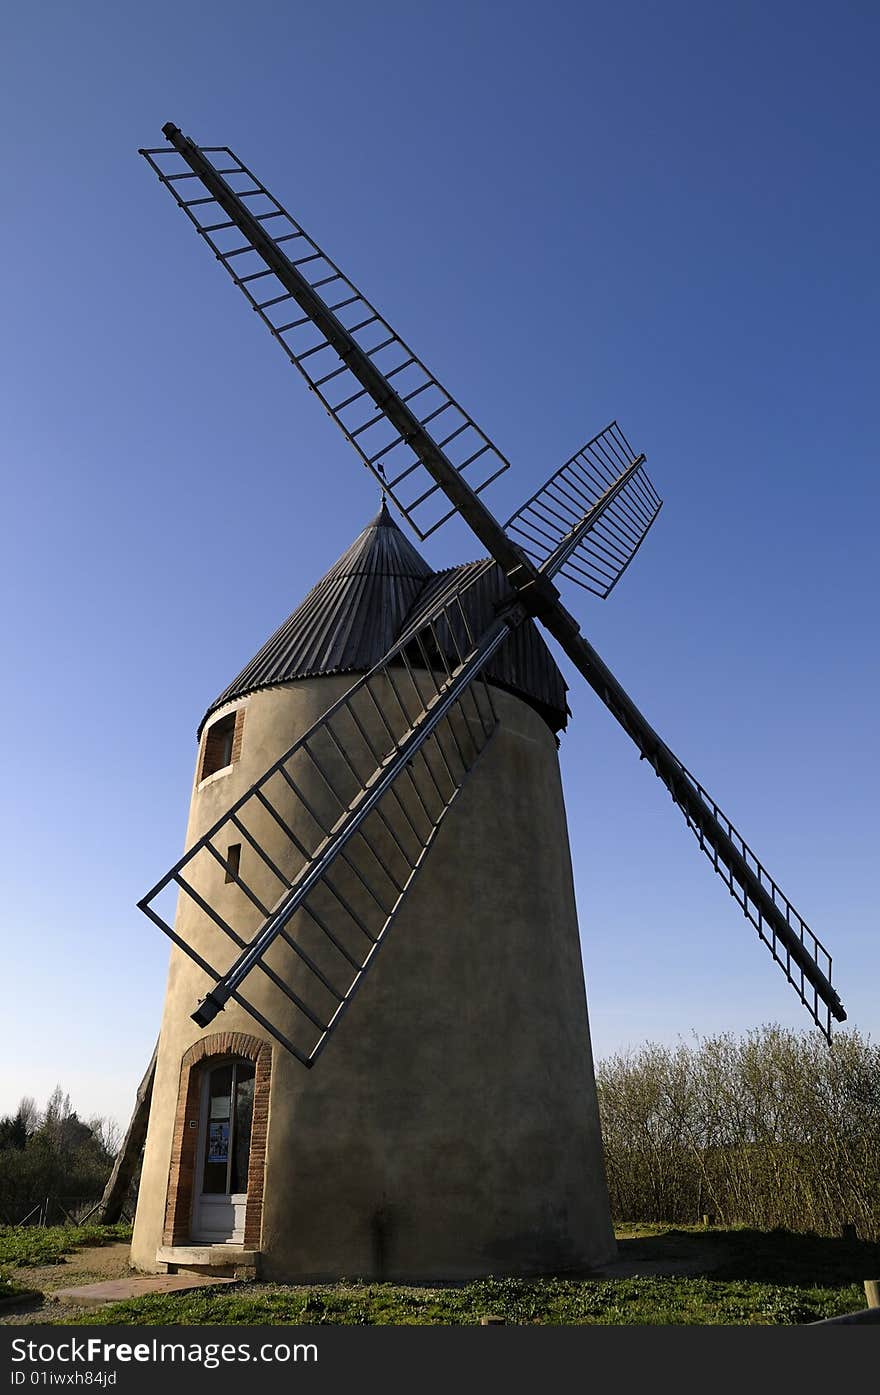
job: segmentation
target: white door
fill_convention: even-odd
[[[194,1240],[213,1243],[243,1243],[254,1088],[254,1065],[244,1061],[227,1061],[204,1070],[201,1091],[198,1167],[194,1200],[192,1236]]]

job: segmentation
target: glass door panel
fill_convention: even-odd
[[[254,1066],[248,1061],[234,1061],[219,1064],[205,1074],[202,1089],[202,1115],[200,1133],[200,1191],[196,1198],[193,1219],[193,1238],[214,1242],[239,1242],[243,1239],[254,1094]]]

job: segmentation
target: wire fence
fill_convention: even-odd
[[[21,1227],[44,1227],[68,1224],[81,1225],[93,1217],[101,1202],[101,1196],[64,1196],[51,1194],[39,1198],[3,1203],[0,1207],[0,1225]],[[120,1220],[132,1221],[131,1207],[124,1207]]]

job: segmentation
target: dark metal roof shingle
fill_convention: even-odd
[[[226,689],[212,703],[199,727],[199,735],[214,710],[255,690],[313,676],[367,671],[379,662],[401,633],[405,622],[424,614],[456,571],[467,582],[485,563],[468,563],[436,574],[397,526],[383,502],[382,509]],[[487,674],[493,682],[529,700],[555,732],[567,724],[566,683],[532,622],[528,621],[509,638],[495,657]],[[506,586],[503,573],[495,566],[468,589],[466,602],[469,618],[476,631],[492,618],[494,607]]]
[[[212,703],[200,725],[199,733],[212,712],[226,703],[256,689],[310,676],[368,670],[375,665],[395,642],[404,619],[426,581],[434,575],[431,568],[397,526],[384,503],[378,514],[225,690]]]

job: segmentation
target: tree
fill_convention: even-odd
[[[0,1120],[0,1218],[11,1218],[47,1196],[98,1198],[104,1189],[118,1146],[118,1131],[114,1123],[97,1116],[84,1122],[72,1107],[69,1095],[57,1085],[41,1114],[31,1098],[22,1099],[17,1114]]]
[[[23,1150],[27,1144],[28,1134],[24,1120],[18,1112],[15,1116],[6,1116],[0,1119],[0,1150],[11,1149]]]

